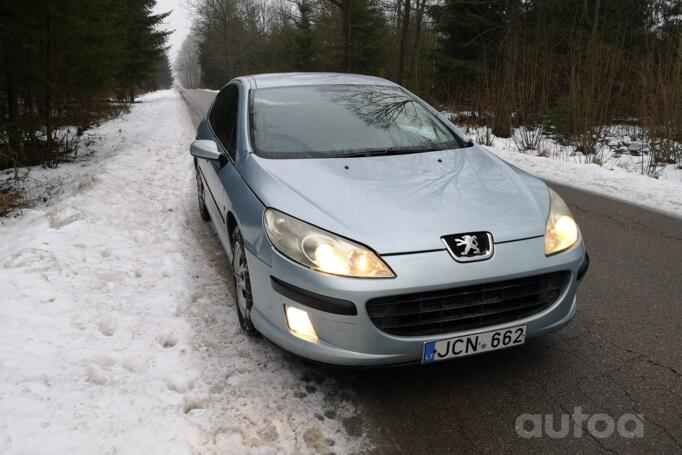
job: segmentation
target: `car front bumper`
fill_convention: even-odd
[[[330,364],[352,366],[374,366],[420,362],[425,342],[433,341],[522,325],[527,325],[527,339],[557,330],[569,323],[576,311],[576,293],[579,273],[584,274],[587,260],[583,241],[569,251],[548,257],[544,256],[544,237],[495,244],[495,254],[491,259],[479,262],[461,263],[455,262],[446,250],[381,257],[397,273],[393,279],[360,279],[337,277],[314,272],[294,263],[273,250],[271,265],[267,264],[247,250],[247,254],[254,305],[251,314],[254,325],[267,338],[286,350],[309,359]],[[438,290],[520,278],[559,271],[569,272],[568,281],[555,302],[537,314],[505,323],[468,330],[425,336],[395,336],[380,330],[369,317],[365,305],[372,298]],[[334,299],[353,302],[358,314],[338,314],[314,308],[305,304],[273,285],[273,277],[275,282],[285,283],[297,288]],[[307,311],[320,340],[317,344],[304,341],[290,334],[284,314],[284,305],[297,307]]]

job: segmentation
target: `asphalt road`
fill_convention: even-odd
[[[532,340],[523,347],[433,365],[369,370],[313,368],[315,381],[332,383],[342,398],[352,400],[362,411],[362,417],[344,423],[351,434],[365,430],[377,445],[373,453],[431,454],[436,453],[682,453],[682,220],[559,185],[552,185],[568,203],[583,231],[591,258],[591,268],[579,291],[578,313],[572,323],[560,332]],[[526,438],[519,436],[515,428],[517,417],[523,414],[553,415],[555,429],[560,430],[562,414],[573,415],[577,408],[586,417],[599,413],[608,414],[616,421],[626,414],[640,414],[643,418],[643,437],[624,438],[615,431],[612,437],[598,438],[590,435],[588,419],[581,424],[582,431],[570,420],[570,433],[565,437]],[[214,95],[210,91],[190,90],[184,94],[196,120],[209,107]],[[639,427],[631,421],[625,426],[632,436]],[[606,431],[603,421],[595,429]],[[526,429],[531,430],[534,424],[527,422]]]

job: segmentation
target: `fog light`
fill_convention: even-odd
[[[295,336],[306,341],[313,343],[317,343],[319,339],[309,317],[307,312],[298,308],[285,305],[285,312],[288,326],[291,333]]]

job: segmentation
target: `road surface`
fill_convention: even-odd
[[[570,188],[553,185],[568,203],[583,231],[592,261],[590,270],[579,292],[578,312],[572,323],[560,332],[532,340],[523,347],[434,365],[368,370],[350,370],[319,367],[319,383],[328,378],[345,387],[337,393],[347,396],[362,410],[362,418],[344,422],[350,434],[366,431],[375,443],[374,453],[430,454],[435,453],[682,453],[682,220]],[[587,417],[599,413],[609,414],[616,422],[624,414],[642,414],[644,422],[644,437],[622,438],[616,431],[612,437],[597,438],[571,424],[567,437],[522,438],[514,427],[521,414],[551,414],[557,431],[563,414],[573,415],[576,409]],[[211,91],[187,90],[184,94],[196,121],[203,115],[215,96]],[[631,422],[625,428],[633,434],[638,427]],[[606,431],[603,422],[596,426],[597,431]],[[526,422],[526,429],[531,430],[534,424]]]

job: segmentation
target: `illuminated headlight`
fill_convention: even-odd
[[[368,278],[391,278],[395,276],[389,267],[372,251],[361,245],[316,227],[271,208],[265,210],[264,219],[264,227],[273,246],[283,255],[305,266],[317,271],[342,276]]]
[[[547,256],[561,252],[575,245],[578,240],[579,234],[578,227],[570,211],[565,203],[559,195],[550,188],[550,210],[546,225],[545,242],[545,253]]]
[[[288,326],[291,334],[299,338],[312,343],[316,343],[319,341],[318,337],[307,312],[298,308],[285,305],[285,312]]]

